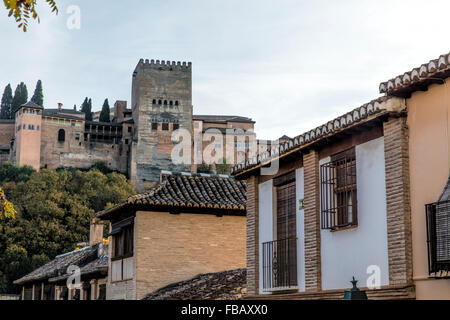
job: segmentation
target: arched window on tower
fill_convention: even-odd
[[[179,103],[176,99],[175,104],[176,107],[177,105],[178,107]]]
[[[64,142],[65,140],[65,131],[64,129],[60,129],[58,132],[58,142]]]

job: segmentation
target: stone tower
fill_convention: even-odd
[[[159,180],[161,170],[186,170],[186,167],[182,167],[172,164],[171,153],[173,146],[171,138],[172,131],[182,127],[192,133],[192,76],[191,63],[153,60],[145,60],[141,59],[137,65],[133,74],[132,85],[132,111],[135,129],[131,148],[130,167],[130,177],[139,188]]]
[[[16,164],[21,165],[28,165],[39,171],[40,167],[41,130],[42,122],[42,107],[30,101],[19,107],[15,115],[16,119],[15,123],[16,127],[15,156]]]

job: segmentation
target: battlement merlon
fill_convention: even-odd
[[[142,68],[146,69],[147,68],[160,70],[177,71],[182,71],[191,72],[192,70],[192,63],[190,62],[170,61],[168,60],[140,59],[134,71],[133,76],[136,75],[137,71]]]

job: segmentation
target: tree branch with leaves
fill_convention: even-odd
[[[16,213],[16,211],[14,208],[12,203],[7,200],[5,195],[2,189],[0,187],[0,220],[4,218],[14,218]]]
[[[36,9],[37,4],[37,0],[3,0],[6,9],[9,11],[8,16],[10,17],[12,16],[18,24],[18,28],[22,28],[25,33],[27,31],[28,25],[30,18],[36,20],[40,23],[39,15]],[[46,2],[50,7],[55,14],[58,14],[58,9],[55,0],[41,0]]]

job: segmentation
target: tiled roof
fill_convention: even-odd
[[[379,87],[380,93],[404,97],[407,97],[411,92],[419,90],[425,90],[427,86],[433,83],[443,83],[443,79],[444,79],[450,76],[450,53],[439,56],[440,57],[411,70],[390,80],[381,83]]]
[[[107,255],[103,255],[83,266],[80,270],[80,274],[81,276],[85,276],[90,274],[99,273],[106,275],[107,275],[108,271],[108,257]],[[49,282],[56,282],[67,279],[70,275],[70,274],[65,273],[57,277],[51,278],[50,277]],[[107,248],[104,249],[107,251]]]
[[[43,109],[43,107],[38,105],[39,104],[37,104],[30,100],[26,103],[20,106],[21,107],[33,108],[38,109]]]
[[[14,281],[14,284],[19,285],[30,282],[36,281],[40,281],[51,278],[59,277],[65,275],[67,271],[68,266],[72,265],[76,265],[82,267],[95,260],[98,258],[98,251],[99,245],[94,245],[64,254],[58,256],[53,260],[42,266],[36,269],[30,273],[19,279]]]
[[[68,109],[50,108],[46,108],[45,110],[50,113],[60,113],[73,114],[80,115],[84,114],[83,112],[72,109]]]
[[[379,116],[388,112],[387,108],[391,108],[385,106],[389,101],[393,101],[391,97],[381,97],[349,112],[316,128],[293,138],[286,142],[282,143],[278,146],[274,146],[267,150],[247,160],[243,163],[238,164],[231,169],[232,175],[237,175],[242,172],[255,167],[267,164],[275,159],[283,157],[288,154],[327,137],[330,137],[344,130],[368,119]]]
[[[219,123],[234,122],[244,122],[252,123],[256,122],[254,121],[250,118],[241,116],[229,115],[193,115],[193,120],[199,120],[207,122],[215,122]]]
[[[152,293],[145,297],[144,300],[240,300],[246,292],[246,269],[238,269],[236,270],[226,271],[208,274],[199,275],[189,280],[171,284]]]
[[[161,184],[148,192],[132,196],[128,198],[127,202],[106,210],[97,213],[97,217],[103,217],[117,210],[122,210],[127,207],[136,206],[142,206],[150,208],[155,207],[168,207],[181,209],[186,208],[199,209],[217,209],[232,210],[238,213],[245,214],[246,204],[246,187],[245,182],[236,180],[232,177],[225,175],[197,174],[180,172],[161,171]]]
[[[76,120],[80,120],[84,121],[85,120],[83,117],[74,115],[70,115],[62,113],[57,112],[59,111],[54,111],[45,109],[42,111],[42,115],[45,116],[50,117],[54,117],[66,119]]]

